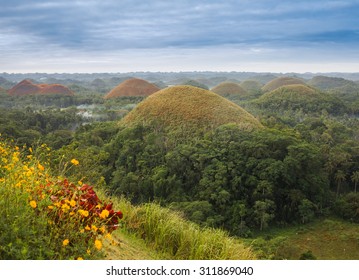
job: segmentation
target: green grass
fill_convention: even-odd
[[[178,213],[160,206],[152,203],[138,206],[131,205],[126,199],[120,198],[112,198],[115,207],[126,213],[124,217],[122,233],[126,236],[135,236],[145,242],[144,251],[150,248],[157,253],[153,256],[168,259],[201,260],[217,260],[240,259],[256,259],[256,256],[248,245],[244,245],[243,240],[229,237],[227,233],[221,230],[208,228],[202,229],[197,225],[186,220]]]

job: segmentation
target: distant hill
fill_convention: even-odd
[[[346,102],[350,106],[354,106],[353,102],[359,103],[359,84],[353,81],[342,78],[332,77],[320,76],[316,76],[311,79],[308,83],[309,84],[316,87],[326,91]]]
[[[261,96],[256,102],[258,104],[263,108],[268,109],[275,111],[292,110],[302,110],[305,112],[311,112],[315,113],[320,112],[324,109],[331,113],[341,113],[345,111],[345,107],[342,101],[335,97],[329,94],[321,92],[318,90],[305,85],[297,84],[289,85],[282,86],[270,92],[268,92]]]
[[[10,88],[14,86],[14,83],[9,81],[6,79],[2,77],[0,77],[0,86],[4,89],[6,89]]]
[[[70,89],[62,85],[58,84],[35,84],[32,82],[28,80],[23,80],[9,90],[8,89],[8,94],[12,96],[36,95],[50,95],[54,94],[58,95],[73,96],[74,94]]]
[[[208,86],[196,80],[188,80],[181,84],[182,85],[188,85],[204,89],[208,90],[209,89]]]
[[[251,80],[256,81],[264,85],[265,84],[279,77],[273,74],[269,74],[269,73],[267,74],[260,74],[249,77],[245,80]]]
[[[332,89],[340,87],[348,86],[348,85],[352,86],[356,86],[355,82],[341,78],[336,77],[318,76],[314,76],[308,83],[309,85],[325,90]]]
[[[125,80],[125,81],[121,83],[109,92],[105,97],[105,99],[115,98],[119,97],[128,96],[148,96],[160,90],[158,87],[144,80],[136,78],[132,78],[132,79]]]
[[[254,91],[261,91],[261,89],[263,85],[257,81],[253,80],[246,80],[240,83],[241,87],[245,89],[245,90],[249,92]]]
[[[146,124],[160,125],[164,127],[176,129],[186,127],[192,127],[202,129],[207,129],[220,126],[221,124],[234,123],[245,129],[251,129],[263,127],[258,120],[239,106],[220,96],[210,91],[191,86],[174,86],[162,90],[150,96],[140,103],[121,121],[125,124],[130,125],[139,123]]]
[[[282,86],[289,85],[300,84],[304,85],[306,84],[303,80],[293,77],[280,77],[272,80],[263,86],[262,89],[264,91],[272,91]]]
[[[247,93],[245,89],[241,87],[238,83],[228,82],[222,82],[210,90],[220,95],[225,97],[230,96],[237,96],[239,97],[247,95]]]

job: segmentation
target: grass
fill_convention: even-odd
[[[175,86],[160,91],[150,96],[143,101],[123,119],[123,123],[130,125],[139,123],[146,124],[160,124],[166,127],[171,128],[195,127],[196,128],[207,129],[219,126],[223,124],[234,123],[245,129],[261,128],[262,126],[256,118],[239,106],[212,92],[202,89],[190,86]]]
[[[253,246],[255,252],[260,258],[275,259],[282,259],[299,260],[301,256],[307,252],[311,252],[319,260],[359,260],[359,225],[332,218],[331,219],[319,220],[303,225],[288,227],[281,229],[273,229],[261,234],[264,237],[258,237],[252,240],[246,241]]]
[[[133,206],[125,198],[112,198],[115,207],[121,209],[126,214],[123,221],[123,231],[127,237],[131,233],[145,242],[146,246],[157,252],[155,256],[166,259],[201,260],[256,259],[256,255],[252,252],[250,246],[245,246],[242,240],[229,237],[227,233],[219,229],[201,228],[197,225],[186,220],[178,213],[160,206],[152,203],[138,206]]]
[[[269,82],[265,85],[262,88],[263,91],[272,91],[279,88],[279,87],[287,85],[300,84],[305,85],[305,82],[302,80],[297,78],[291,77],[278,77],[280,78],[276,78]]]
[[[133,78],[134,79],[129,79],[121,83],[109,92],[104,98],[107,99],[119,97],[124,96],[147,96],[152,94],[160,90],[158,87],[146,81],[141,79]]]

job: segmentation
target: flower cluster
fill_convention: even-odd
[[[59,181],[54,184],[50,182],[48,184],[49,189],[48,190],[51,203],[48,207],[50,214],[54,214],[53,219],[57,222],[68,219],[68,217],[74,217],[73,219],[80,225],[84,225],[83,229],[90,228],[93,230],[97,229],[102,233],[111,232],[119,226],[119,222],[123,215],[121,211],[115,211],[112,209],[113,205],[112,203],[103,203],[99,198],[91,186],[84,184],[79,186],[66,180]],[[52,188],[55,184],[57,188]]]
[[[21,148],[15,146],[4,141],[0,141],[0,203],[4,196],[14,195],[19,196],[13,199],[19,202],[24,201],[30,212],[34,214],[31,218],[45,220],[47,224],[48,235],[53,237],[51,247],[53,251],[50,255],[56,259],[68,258],[79,259],[95,257],[95,251],[100,251],[103,247],[102,240],[107,239],[114,242],[110,233],[118,227],[123,216],[122,211],[114,211],[112,203],[101,201],[92,186],[84,184],[80,181],[76,184],[71,182],[67,179],[56,179],[51,173],[48,163],[41,159],[50,150],[45,144],[35,149],[25,147]],[[70,162],[75,167],[81,163],[73,158]],[[4,209],[0,213],[8,211]],[[21,217],[20,214],[13,217]]]

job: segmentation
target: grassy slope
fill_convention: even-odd
[[[293,226],[281,229],[273,229],[264,233],[267,239],[246,240],[256,248],[255,251],[261,258],[288,259],[299,259],[302,254],[306,252],[311,251],[316,258],[320,260],[359,260],[359,225],[336,219],[325,219],[316,221],[305,225]]]
[[[142,102],[123,119],[124,124],[161,122],[168,127],[172,127],[176,128],[186,126],[193,126],[201,128],[214,127],[228,123],[235,123],[244,128],[258,128],[262,127],[258,120],[249,113],[237,105],[214,93],[209,91],[190,86],[174,86],[160,91],[148,97]]]

